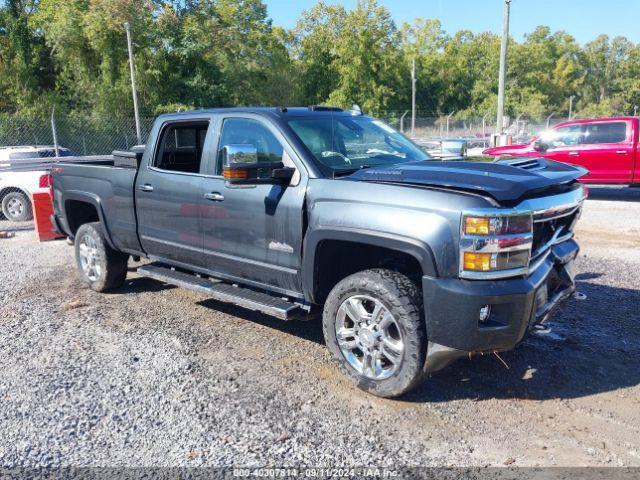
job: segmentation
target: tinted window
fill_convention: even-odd
[[[281,144],[272,132],[264,125],[258,121],[250,119],[238,118],[229,118],[224,121],[219,146],[217,169],[217,173],[221,175],[222,169],[222,150],[227,145],[234,145],[239,144],[248,145],[252,145],[256,148],[258,156],[258,162],[281,162],[283,155],[283,148]]]
[[[178,124],[170,125],[164,129],[159,148],[157,152],[154,164],[157,168],[165,170],[192,173],[199,173],[204,144],[208,127],[208,122],[198,122],[200,123]]]
[[[607,123],[596,123],[588,124],[584,143],[589,144],[599,144],[616,143],[625,142],[627,135],[627,124],[624,122],[609,122]]]

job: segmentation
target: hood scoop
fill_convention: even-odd
[[[514,203],[530,196],[537,196],[544,193],[544,190],[556,188],[561,185],[571,183],[588,172],[583,168],[551,161],[541,158],[520,158],[506,161],[486,162],[452,161],[448,162],[428,161],[399,164],[385,168],[376,167],[359,171],[345,178],[350,180],[392,183],[410,186],[426,186],[455,189],[488,195],[502,203]]]

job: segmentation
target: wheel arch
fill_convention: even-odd
[[[307,233],[304,244],[302,278],[303,290],[306,298],[313,303],[322,303],[333,286],[343,278],[363,269],[385,266],[376,263],[383,259],[400,260],[407,274],[437,277],[437,271],[432,250],[426,243],[402,236],[380,232],[358,229],[325,229],[321,228]],[[417,285],[421,288],[421,279]]]
[[[110,247],[117,250],[113,242],[106,219],[103,206],[98,196],[87,192],[67,191],[62,198],[62,207],[64,210],[64,221],[66,225],[69,236],[73,238],[79,227],[84,224],[97,221],[101,223],[103,230],[104,236]]]

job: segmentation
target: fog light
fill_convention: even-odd
[[[484,323],[488,320],[491,314],[491,306],[489,305],[485,305],[480,309],[479,314],[479,321]]]
[[[464,261],[463,259],[464,270],[473,271],[490,271],[496,267],[496,262],[497,254],[488,253],[484,253],[464,252]]]

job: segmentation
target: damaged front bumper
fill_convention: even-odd
[[[553,313],[575,290],[573,265],[579,251],[577,243],[572,238],[551,248],[545,260],[527,277],[501,280],[479,281],[450,278],[423,277],[424,304],[427,333],[429,343],[425,371],[432,372],[439,370],[458,358],[478,353],[508,350],[516,346],[535,325],[545,322]],[[480,315],[483,308],[491,313],[487,315]]]

